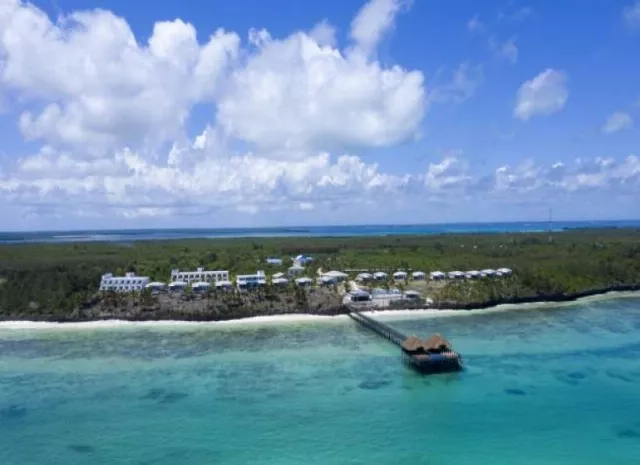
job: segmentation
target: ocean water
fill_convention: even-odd
[[[341,237],[364,236],[409,235],[429,235],[449,233],[463,234],[468,233],[540,232],[549,230],[549,224],[545,222],[532,222],[454,223],[407,225],[366,225],[344,226],[313,226],[291,227],[182,229],[95,230],[86,230],[61,232],[49,231],[15,232],[0,232],[0,243],[56,243],[79,242],[130,242],[140,240],[158,240],[200,238],[275,237]],[[553,221],[552,230],[557,231],[580,228],[640,228],[640,220],[614,220],[610,221]]]
[[[518,465],[605,465],[640,464],[640,298],[626,298],[564,306],[428,317],[383,317],[387,322],[408,333],[426,335],[437,330],[449,338],[465,358],[467,369],[462,373],[423,377],[402,366],[397,348],[340,317],[321,322],[253,325],[131,326],[89,329],[0,329],[0,465],[59,464],[203,465],[210,464],[368,464],[470,465],[483,463]]]

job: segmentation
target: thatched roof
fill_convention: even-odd
[[[421,342],[419,338],[413,335],[410,335],[402,344],[402,348],[407,351],[409,352],[413,352],[419,350],[421,346]]]
[[[422,341],[414,335],[408,337],[402,344],[403,349],[408,352],[439,352],[448,350],[452,350],[452,346],[448,341],[438,334],[434,334],[427,339]]]
[[[421,342],[421,345],[425,351],[429,351],[438,350],[436,351],[445,350],[452,350],[451,344],[439,334],[435,334],[431,336],[426,340]]]

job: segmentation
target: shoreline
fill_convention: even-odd
[[[24,320],[0,321],[0,330],[92,329],[103,329],[148,327],[152,328],[165,327],[195,327],[199,326],[218,327],[234,327],[260,325],[278,325],[294,323],[331,322],[340,321],[348,319],[347,314],[328,315],[308,314],[300,313],[249,317],[245,318],[213,321],[209,320],[204,321],[182,320],[133,320],[111,319],[76,322],[59,322]],[[445,317],[491,313],[521,310],[528,310],[547,307],[552,308],[571,306],[588,302],[598,302],[617,299],[632,298],[640,298],[640,290],[626,290],[620,291],[615,290],[598,293],[592,293],[571,299],[559,300],[539,300],[519,303],[505,302],[490,306],[467,308],[436,308],[365,310],[363,314],[380,317],[387,320],[411,318],[416,316],[426,318]]]

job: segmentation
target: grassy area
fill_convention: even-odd
[[[430,284],[403,283],[404,287],[417,286],[439,300],[475,301],[512,296],[528,296],[549,293],[569,293],[619,284],[640,285],[640,231],[627,229],[569,231],[554,234],[551,241],[548,234],[484,234],[421,236],[331,238],[258,238],[160,241],[125,244],[103,243],[0,245],[0,280],[6,281],[0,288],[0,315],[19,312],[61,314],[69,314],[84,302],[94,297],[102,274],[108,271],[118,275],[130,270],[157,280],[168,280],[171,268],[192,269],[201,266],[210,269],[227,269],[233,274],[254,272],[262,268],[269,274],[286,270],[291,264],[289,258],[301,253],[316,258],[308,268],[307,276],[315,276],[318,266],[325,270],[382,270],[390,273],[396,270],[444,271],[507,267],[515,270],[512,278],[456,283],[434,287]],[[265,262],[266,257],[280,257],[285,259],[283,266],[269,266]]]

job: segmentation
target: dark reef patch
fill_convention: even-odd
[[[159,403],[167,404],[174,403],[189,396],[186,392],[173,391],[168,391],[164,389],[160,388],[151,388],[145,395],[140,398],[144,399],[153,400]]]
[[[147,393],[141,398],[144,399],[158,400],[161,399],[165,394],[166,396],[166,390],[161,388],[152,388],[147,391]]]
[[[614,372],[610,370],[608,370],[605,372],[607,376],[611,378],[629,383],[633,383],[634,381],[631,377],[617,373]]]
[[[13,404],[0,409],[0,418],[10,420],[16,419],[24,417],[27,413],[26,407],[17,404]]]
[[[616,435],[618,438],[625,439],[640,439],[640,432],[634,429],[628,428],[616,428]]]
[[[362,382],[358,384],[358,388],[365,390],[375,390],[380,389],[387,386],[391,384],[391,381],[387,380],[368,380]]]
[[[159,402],[164,404],[173,403],[174,403],[187,397],[188,397],[188,394],[183,392],[169,392],[159,399]]]
[[[567,377],[574,380],[581,380],[587,377],[586,376],[584,373],[580,372],[571,372],[567,374]]]
[[[87,454],[93,453],[96,449],[92,446],[84,444],[71,444],[66,447],[71,450],[78,453]]]
[[[520,389],[511,388],[507,388],[503,390],[506,394],[516,396],[524,396],[527,394],[524,390]]]

